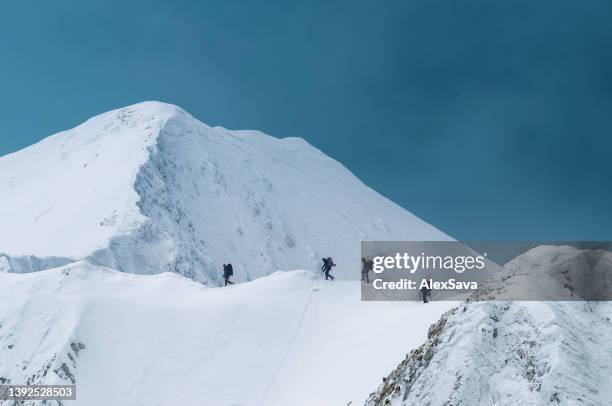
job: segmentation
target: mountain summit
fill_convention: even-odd
[[[234,131],[205,125],[177,106],[156,102],[144,102],[99,115],[73,129],[55,134],[28,148],[0,158],[0,229],[11,230],[0,235],[0,271],[28,272],[59,266],[84,259],[93,264],[138,274],[152,274],[171,271],[205,282],[218,283],[221,263],[232,262],[237,280],[251,280],[277,270],[316,269],[322,256],[332,256],[337,264],[336,273],[343,279],[357,278],[360,240],[437,240],[450,238],[366,186],[340,164],[300,138],[275,138],[256,131]]]

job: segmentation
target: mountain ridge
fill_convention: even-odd
[[[338,405],[364,398],[372,382],[389,369],[402,353],[402,345],[415,345],[425,338],[426,327],[453,304],[440,302],[424,308],[418,303],[377,303],[373,306],[359,301],[359,281],[327,282],[307,271],[278,272],[256,280],[220,289],[202,285],[175,273],[135,275],[80,262],[61,267],[25,274],[0,273],[0,375],[0,383],[21,384],[77,384],[77,399],[73,404],[86,406],[195,404],[216,405]],[[412,318],[412,323],[396,323],[401,318]],[[23,405],[36,406],[41,402],[27,402]],[[52,401],[50,405],[59,406],[63,403]],[[394,334],[380,334],[392,330]]]
[[[610,399],[612,382],[608,373],[612,360],[608,337],[612,334],[612,306],[610,301],[596,301],[580,300],[576,293],[586,291],[591,296],[590,289],[584,289],[585,274],[577,278],[579,272],[598,275],[599,282],[609,289],[610,285],[607,280],[612,259],[612,253],[597,255],[600,260],[599,266],[585,263],[587,251],[568,246],[540,246],[523,253],[505,265],[500,275],[495,275],[482,290],[471,295],[470,300],[446,312],[429,330],[427,340],[419,347],[410,352],[365,401],[365,406],[452,405],[564,405],[574,404],[603,405]],[[518,286],[523,290],[535,288],[546,301],[509,301],[513,296],[508,294]]]
[[[317,269],[321,256],[333,256],[339,266],[334,270],[343,279],[356,279],[360,240],[368,239],[451,239],[446,235],[371,189],[340,164],[299,137],[278,139],[258,131],[234,130],[207,126],[177,106],[156,102],[144,102],[98,115],[72,129],[55,134],[28,148],[0,158],[0,197],[7,203],[1,208],[0,227],[14,231],[0,238],[1,269],[17,272],[26,272],[64,265],[71,260],[85,259],[94,264],[133,273],[177,272],[201,281],[218,284],[220,263],[234,263],[237,280],[251,280],[278,270]]]

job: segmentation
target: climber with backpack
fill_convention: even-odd
[[[326,270],[328,266],[328,262],[327,258],[322,258],[322,260],[323,264],[321,268],[321,272],[324,273]]]
[[[331,257],[326,257],[328,258],[323,258],[323,265],[321,269],[324,272],[326,280],[330,279],[330,277],[332,281],[335,278],[331,275],[329,273],[332,267],[336,266]]]
[[[431,297],[431,290],[425,286],[423,286],[420,290],[419,296],[422,298],[423,302],[424,303],[428,303],[428,297]]]
[[[223,274],[225,285],[226,287],[228,284],[232,284],[234,283],[229,280],[232,275],[233,277],[233,268],[230,262],[227,264],[223,264]]]
[[[364,281],[369,284],[369,273],[373,268],[373,261],[369,259],[363,258],[362,259],[362,264],[361,281]]]

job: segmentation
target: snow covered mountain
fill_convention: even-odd
[[[59,133],[21,151],[0,158],[0,261],[0,271],[29,272],[61,266],[84,259],[94,264],[132,273],[151,274],[172,271],[209,283],[218,284],[221,263],[233,262],[237,281],[252,280],[277,270],[316,269],[322,256],[332,256],[338,265],[334,272],[344,279],[357,278],[360,240],[441,240],[449,237],[370,189],[340,164],[298,138],[277,139],[255,131],[233,131],[205,125],[178,107],[157,102],[144,102],[97,116],[71,130]]]
[[[503,300],[517,286],[528,287],[523,278],[530,277],[534,287],[550,298],[566,298],[574,301],[520,301],[468,302],[447,312],[429,329],[428,338],[424,344],[409,353],[366,401],[367,406],[431,405],[608,405],[612,396],[612,347],[609,342],[612,335],[612,301],[575,301],[578,293],[593,291],[584,287],[585,278],[577,276],[587,263],[604,287],[607,282],[602,276],[605,269],[609,281],[612,262],[612,252],[585,252],[569,246],[542,246],[529,251],[510,262],[503,268],[504,287],[499,281],[488,284],[483,291],[475,292],[473,300],[498,298]],[[553,296],[552,289],[558,290]]]
[[[209,288],[177,274],[133,275],[93,266],[84,261],[59,268],[26,274],[0,273],[0,382],[18,384],[68,384],[76,382],[78,400],[64,403],[79,406],[193,405],[236,406],[326,406],[345,405],[365,398],[374,382],[391,369],[406,347],[415,347],[426,338],[427,327],[454,304],[448,302],[432,303],[429,307],[418,303],[361,302],[358,281],[327,282],[307,271],[281,272],[253,281],[224,288]]]
[[[200,404],[220,406],[297,405],[347,405],[365,399],[372,388],[408,350],[413,349],[367,400],[366,406],[431,405],[604,405],[612,398],[610,371],[612,364],[612,304],[608,302],[477,302],[517,298],[517,292],[549,298],[606,297],[612,288],[612,254],[602,251],[586,253],[571,247],[539,247],[511,261],[464,304],[451,303],[361,302],[358,276],[360,240],[445,240],[450,238],[365,186],[340,164],[298,138],[277,139],[255,131],[233,131],[205,125],[174,105],[146,102],[97,116],[72,130],[57,134],[0,161],[0,383],[27,384],[77,383],[77,406]],[[346,280],[327,283],[314,273],[295,269],[317,270],[321,257],[331,255],[338,264],[335,274]],[[220,263],[233,262],[238,285],[218,290]]]
[[[76,128],[52,136],[23,150],[0,159],[0,383],[25,384],[77,383],[77,406],[141,405],[342,405],[365,398],[372,383],[391,368],[406,346],[415,346],[425,338],[427,327],[453,304],[439,303],[426,307],[416,303],[361,303],[358,278],[360,241],[364,239],[412,239],[437,240],[450,238],[367,187],[340,164],[298,138],[277,139],[255,131],[234,131],[206,126],[176,106],[149,101],[94,117]],[[333,272],[346,281],[324,282],[316,272],[322,256],[332,256],[338,265]],[[221,263],[233,262],[236,281],[250,281],[218,290]]]

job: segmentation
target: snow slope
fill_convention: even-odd
[[[277,139],[255,131],[233,131],[205,125],[178,107],[157,102],[145,102],[96,116],[73,129],[59,133],[21,151],[0,158],[0,254],[0,271],[27,272],[60,266],[85,258],[94,264],[133,273],[148,274],[172,271],[206,282],[218,283],[221,263],[233,262],[237,281],[250,280],[280,270],[317,268],[322,256],[332,256],[338,265],[334,272],[344,279],[357,278],[359,262],[359,240],[441,240],[449,237],[370,189],[337,162],[299,138]]]
[[[428,338],[423,345],[410,353],[366,401],[366,406],[437,405],[608,405],[612,396],[612,347],[609,342],[612,335],[612,301],[527,301],[523,302],[499,301],[465,303],[443,315],[429,331]],[[504,270],[510,278],[510,289],[516,286],[511,279],[521,279],[531,274],[535,285],[547,289],[542,293],[550,296],[552,287],[575,294],[583,289],[584,278],[573,278],[573,272],[582,266],[581,258],[592,259],[593,252],[586,253],[572,247],[543,246],[534,249],[518,257],[506,265]],[[598,256],[599,265],[591,268],[598,272],[605,266],[609,275],[612,253]],[[484,296],[495,299],[495,292],[499,292],[502,300],[509,291],[488,286]],[[550,277],[548,283],[543,283],[543,275]],[[477,292],[474,297],[478,300],[483,292]],[[552,297],[564,297],[558,293]],[[563,279],[566,285],[558,284]]]
[[[71,404],[88,406],[129,405],[223,405],[311,406],[343,405],[366,397],[372,385],[391,369],[406,347],[414,347],[425,339],[427,327],[453,303],[433,303],[426,306],[419,303],[359,302],[359,282],[346,281],[326,282],[306,271],[282,272],[251,282],[224,288],[208,288],[176,274],[166,273],[149,276],[126,274],[80,262],[56,269],[24,274],[0,273],[0,381],[15,383],[77,383],[77,401]]]

